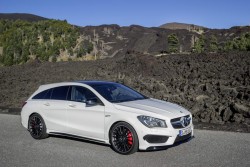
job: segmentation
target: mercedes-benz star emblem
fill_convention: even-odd
[[[185,127],[189,125],[189,118],[183,117],[181,117],[180,121],[182,126]]]

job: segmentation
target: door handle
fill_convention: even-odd
[[[71,107],[75,108],[77,106],[73,104],[69,104],[69,107]]]
[[[50,106],[51,105],[47,102],[43,104],[46,106]]]

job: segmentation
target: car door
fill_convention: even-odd
[[[67,100],[67,96],[70,86],[61,86],[53,88],[49,91],[51,91],[50,98],[43,101],[43,116],[45,117],[47,129],[53,132],[57,132],[66,133],[67,131],[67,107],[68,109]]]
[[[71,134],[80,136],[85,137],[97,139],[104,139],[104,106],[102,103],[94,93],[88,89],[84,87],[80,86],[72,86],[71,89],[71,94],[70,101],[68,105],[68,112],[67,116],[68,120],[68,132]],[[92,104],[87,103],[91,100]],[[93,101],[95,101],[94,103],[93,105]]]

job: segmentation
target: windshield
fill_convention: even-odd
[[[133,90],[132,89],[121,84],[115,83],[106,83],[104,84],[99,84],[91,85],[93,88],[107,100],[111,102],[116,103],[128,101],[139,100],[146,99],[147,97]]]

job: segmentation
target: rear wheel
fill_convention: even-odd
[[[123,122],[119,122],[113,126],[110,132],[111,145],[114,150],[119,153],[122,154],[126,155],[131,154],[137,151],[139,146],[138,138],[136,133],[133,127],[127,123]]]
[[[36,139],[43,139],[48,137],[48,134],[46,132],[46,126],[43,119],[42,118],[39,114],[34,114],[30,116],[28,124],[28,129],[32,137]]]

